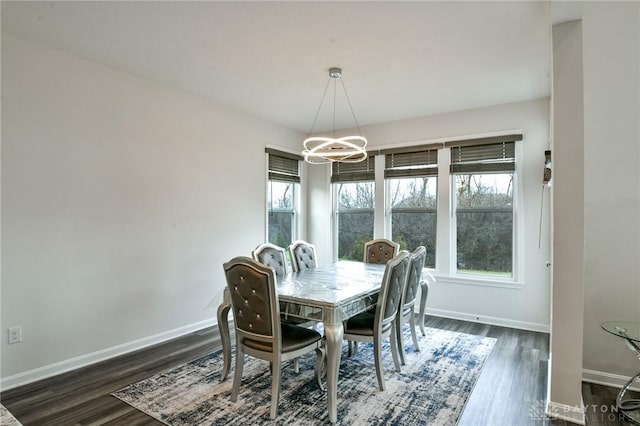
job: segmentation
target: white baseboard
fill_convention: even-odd
[[[548,324],[542,324],[530,322],[527,322],[505,318],[487,316],[479,314],[474,314],[438,309],[427,309],[425,314],[441,317],[461,320],[485,324],[501,326],[510,328],[521,329],[531,331],[546,333],[550,333],[550,328]]]
[[[618,388],[622,388],[631,377],[629,377],[603,372],[585,369],[582,369],[582,381],[590,383],[600,384],[606,386]],[[640,392],[640,383],[636,386],[632,386],[628,389]]]
[[[570,406],[563,404],[556,403],[551,401],[547,401],[546,411],[546,415],[552,418],[562,420],[581,425],[586,425],[586,418],[585,414],[584,405],[581,403],[582,407]]]
[[[216,325],[217,321],[214,318],[185,326],[119,345],[45,366],[0,379],[0,391],[4,391],[53,376],[110,359],[114,357],[122,355],[178,337],[212,326]]]

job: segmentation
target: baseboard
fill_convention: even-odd
[[[473,314],[439,309],[431,309],[426,309],[426,314],[434,316],[467,321],[485,324],[501,326],[505,327],[525,330],[546,333],[550,333],[550,328],[548,324],[543,324],[514,320],[506,318],[494,317],[477,314]]]
[[[621,388],[629,381],[631,377],[628,377],[604,372],[584,369],[582,371],[582,381],[590,383],[593,383],[617,388]],[[635,391],[640,392],[640,384],[636,386],[632,386],[628,389]]]
[[[561,404],[551,401],[551,368],[548,367],[552,365],[552,355],[550,352],[547,364],[547,383],[545,411],[545,416],[574,423],[581,425],[586,425],[586,410],[582,396],[580,402],[580,407],[576,406],[569,406],[565,404]]]
[[[0,391],[4,391],[73,370],[103,361],[157,344],[212,326],[216,326],[217,322],[214,318],[185,326],[112,347],[38,368],[0,379]]]
[[[586,420],[585,411],[583,403],[581,403],[582,407],[568,405],[556,403],[551,401],[547,401],[546,410],[546,415],[552,418],[562,420],[581,425],[586,425]]]

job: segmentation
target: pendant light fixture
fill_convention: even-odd
[[[342,69],[334,67],[329,69],[329,78],[325,86],[315,118],[309,134],[312,134],[328,88],[333,79],[333,132],[331,137],[319,136],[308,137],[303,143],[305,149],[302,151],[305,161],[312,164],[319,164],[333,162],[359,162],[367,159],[367,153],[365,149],[367,142],[365,138],[360,135],[360,129],[352,107],[351,102],[342,78]],[[347,136],[336,138],[335,131],[336,92],[337,81],[339,79],[348,103],[358,134],[357,136]]]

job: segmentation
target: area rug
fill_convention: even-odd
[[[0,426],[21,426],[21,424],[1,403],[0,406]]]
[[[373,359],[372,345],[360,343],[356,355],[348,359],[344,344],[338,386],[338,425],[455,425],[478,378],[484,363],[494,347],[495,339],[431,328],[427,328],[425,338],[418,331],[420,352],[414,350],[408,327],[405,327],[406,364],[399,373],[394,370],[388,342],[383,349],[383,363],[386,391],[379,391]],[[276,425],[313,425],[328,424],[326,393],[320,390],[313,380],[315,356],[311,353],[300,359],[300,373],[295,374],[291,363],[283,363],[278,417],[274,422],[269,418],[271,382],[268,363],[248,357],[245,363],[243,378],[237,404],[230,401],[232,375],[223,383],[219,383],[222,366],[222,353],[218,351],[131,385],[112,394],[118,398],[169,426],[238,425],[271,424]]]

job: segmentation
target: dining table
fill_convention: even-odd
[[[281,318],[295,318],[301,321],[315,321],[323,324],[326,349],[326,379],[328,414],[331,423],[337,422],[337,387],[343,340],[343,321],[375,307],[385,270],[386,264],[374,264],[352,261],[339,261],[335,263],[298,272],[290,272],[276,282]],[[220,381],[227,380],[231,364],[231,346],[228,316],[231,306],[229,290],[225,287],[222,302],[217,311],[217,317],[223,351],[223,370]],[[419,309],[420,318],[418,323],[424,336],[424,314],[428,288],[428,280],[424,278],[421,282],[421,297]]]

